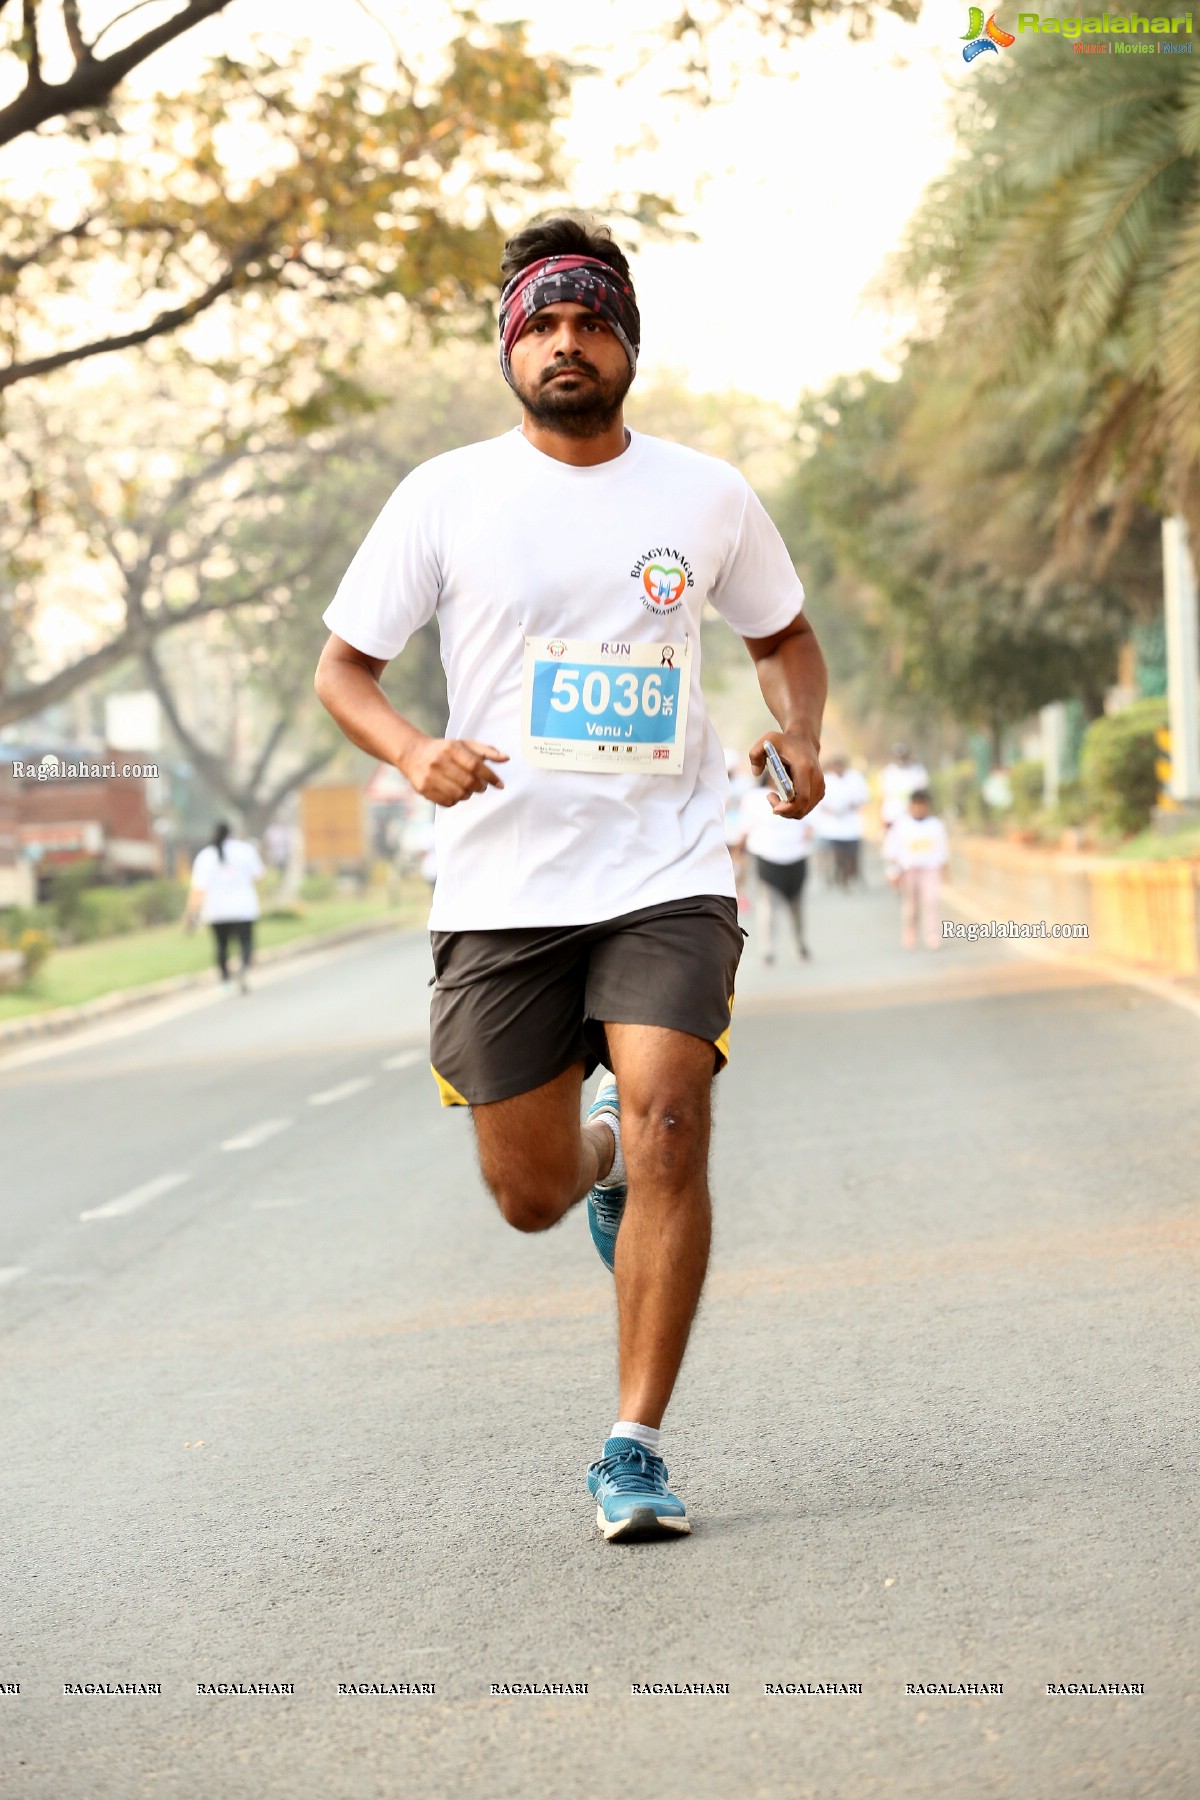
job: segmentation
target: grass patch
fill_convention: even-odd
[[[206,926],[189,935],[176,923],[55,951],[30,985],[19,993],[0,994],[0,1022],[54,1009],[81,1004],[113,992],[215,967],[212,937]],[[399,927],[423,925],[427,916],[429,891],[424,881],[404,881],[390,896],[383,894],[332,900],[304,905],[302,919],[262,919],[255,932],[258,951],[377,918],[390,917]]]
[[[1106,851],[1106,853],[1122,860],[1161,861],[1173,858],[1200,858],[1200,825],[1171,834],[1162,834],[1155,830],[1148,829]]]

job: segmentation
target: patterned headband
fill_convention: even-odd
[[[635,372],[640,341],[640,317],[632,286],[608,265],[590,257],[564,255],[545,258],[518,271],[502,290],[499,309],[500,363],[506,380],[512,385],[510,353],[533,316],[547,306],[570,301],[590,308],[609,324]]]

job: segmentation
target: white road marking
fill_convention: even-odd
[[[364,1076],[347,1081],[330,1089],[308,1096],[310,1105],[325,1105],[339,1101],[361,1091],[373,1083],[374,1078]]]
[[[291,1126],[295,1122],[290,1118],[280,1118],[263,1121],[241,1133],[222,1142],[221,1148],[226,1151],[234,1151],[253,1148]]]
[[[155,1178],[99,1207],[82,1212],[79,1216],[81,1221],[123,1216],[140,1208],[191,1178],[188,1173],[177,1172]]]
[[[0,1267],[0,1286],[6,1285],[15,1281],[28,1273],[27,1267],[21,1266]]]
[[[427,1052],[423,1050],[409,1050],[385,1059],[380,1066],[387,1070],[401,1070],[427,1060]]]

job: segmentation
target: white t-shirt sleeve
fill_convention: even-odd
[[[416,630],[433,616],[441,588],[441,570],[429,540],[422,505],[423,483],[410,475],[395,490],[360,546],[323,617],[329,630],[366,655],[390,659],[400,653]]]
[[[739,635],[752,638],[769,636],[789,624],[803,608],[804,591],[780,534],[748,482],[736,539],[710,594],[713,606]]]
[[[193,863],[191,875],[191,884],[196,890],[204,891],[209,884],[211,868],[216,859],[215,851],[210,846],[206,846],[196,856]]]

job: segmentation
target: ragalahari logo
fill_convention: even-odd
[[[969,30],[964,36],[963,58],[968,64],[985,51],[997,52],[1002,47],[1010,47],[1015,41],[1015,37],[997,25],[994,14],[988,17],[985,26],[983,9],[977,5],[969,8]]]

